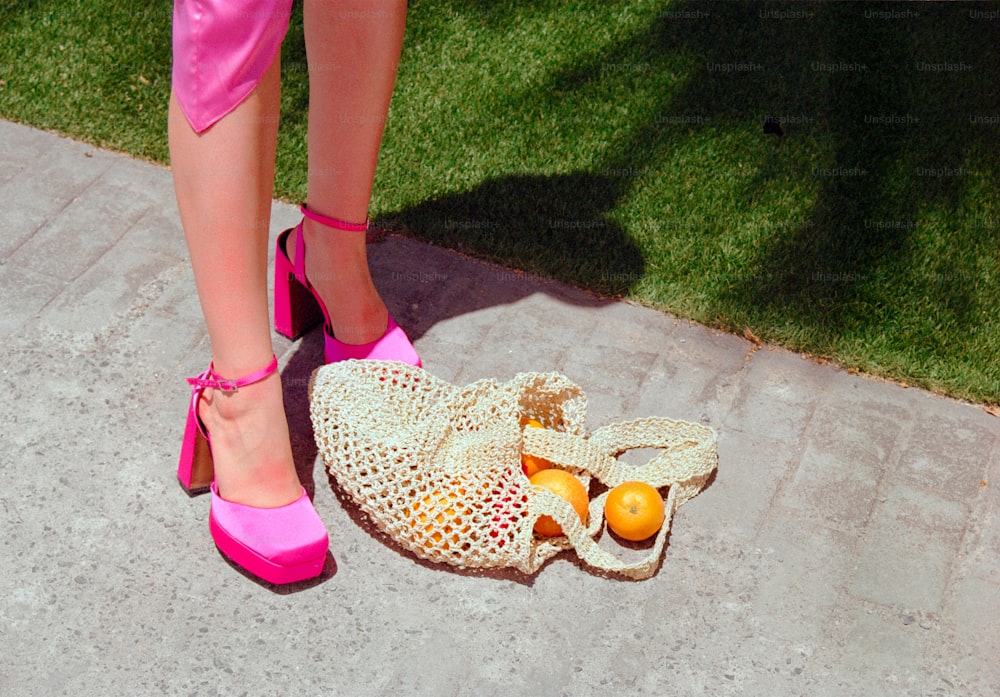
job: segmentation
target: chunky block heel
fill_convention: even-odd
[[[207,493],[214,479],[214,465],[208,441],[197,416],[197,406],[189,408],[182,447],[178,465],[177,476],[180,483],[189,496]]]
[[[297,228],[284,231],[279,237],[275,259],[274,292],[274,322],[276,332],[292,340],[297,339],[325,320],[324,313],[312,290],[297,279],[294,264],[289,260],[286,249],[288,236],[292,233],[300,234]]]

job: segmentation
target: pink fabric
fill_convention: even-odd
[[[278,53],[288,26],[292,0],[175,0],[173,10],[173,87],[183,112],[193,129],[200,134],[236,107],[253,91]]]
[[[221,537],[212,536],[225,553],[250,571],[260,575],[260,557],[264,560],[265,572],[267,562],[281,566],[297,566],[312,560],[323,560],[328,549],[328,533],[304,489],[296,501],[277,508],[260,508],[231,502],[222,498],[218,491],[218,482],[212,482],[211,489],[210,525],[221,533]]]

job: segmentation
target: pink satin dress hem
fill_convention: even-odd
[[[173,51],[172,84],[182,111],[195,132],[201,134],[234,109],[251,94],[277,55],[287,31],[293,0],[175,0],[173,8]]]

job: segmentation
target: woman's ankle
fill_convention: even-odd
[[[275,374],[257,383],[242,387],[234,392],[206,389],[199,405],[199,413],[211,440],[216,479],[221,497],[232,502],[264,508],[281,506],[296,500],[301,494],[301,487],[294,467],[287,424],[282,402],[280,377]]]
[[[372,280],[368,264],[364,233],[333,230],[306,219],[303,234],[307,252],[305,262],[307,279],[323,300],[329,316],[333,336],[346,344],[365,344],[379,339],[385,332],[388,320],[388,311]]]

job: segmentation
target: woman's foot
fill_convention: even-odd
[[[376,341],[385,334],[389,316],[386,306],[373,283],[367,261],[366,237],[363,232],[335,231],[307,218],[303,222],[303,236],[307,252],[305,260],[306,278],[323,300],[327,310],[333,336],[345,344],[360,345]],[[296,235],[289,235],[286,244],[288,259],[295,259]]]
[[[212,455],[219,495],[227,501],[260,508],[275,508],[293,502],[301,496],[302,490],[293,462],[286,416],[284,412],[280,376],[275,372],[262,380],[230,392],[208,388],[203,392],[198,405],[199,416],[211,440]]]

